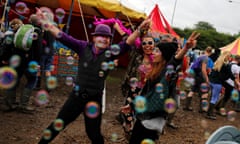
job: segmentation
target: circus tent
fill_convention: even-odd
[[[238,38],[229,44],[219,49],[222,51],[229,51],[232,53],[230,54],[236,55],[240,55],[240,37],[238,37]]]

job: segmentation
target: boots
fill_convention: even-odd
[[[240,101],[236,102],[235,109],[236,112],[240,112],[240,102],[238,102]]]
[[[214,111],[215,104],[210,103],[209,109],[208,109],[207,113],[206,118],[214,120],[216,120],[216,115],[214,115],[213,109]]]
[[[185,103],[185,108],[184,106],[183,110],[188,111],[193,111],[193,108],[189,105],[191,105],[192,97],[187,97]]]
[[[1,110],[6,112],[15,110],[17,108],[16,97],[16,91],[14,90],[6,90],[5,92],[5,96],[3,100],[3,105],[1,106]]]
[[[34,90],[40,90],[41,88],[41,76],[38,76],[37,78],[37,82],[35,87]]]
[[[19,112],[23,113],[32,114],[32,112],[36,111],[35,110],[35,109],[29,106],[28,105],[32,90],[28,88],[24,88],[23,92],[20,98],[20,103],[18,109]]]

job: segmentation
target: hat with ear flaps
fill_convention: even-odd
[[[172,57],[173,56],[174,56],[178,48],[178,44],[174,42],[169,42],[167,43],[161,43],[157,44],[157,46],[155,47],[159,48],[159,49],[162,53],[162,57],[167,61],[169,61]]]

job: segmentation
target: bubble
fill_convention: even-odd
[[[56,37],[57,38],[61,38],[63,36],[63,32],[59,32]]]
[[[43,21],[42,26],[45,31],[48,31],[50,28],[50,24],[46,22],[44,22]]]
[[[99,71],[99,77],[104,77],[104,72],[103,71]]]
[[[202,100],[201,102],[202,110],[207,111],[208,110],[208,106],[209,104],[208,100]]]
[[[208,92],[209,88],[207,83],[202,83],[200,87],[202,93],[203,92]]]
[[[47,88],[50,89],[55,89],[57,86],[57,78],[54,76],[49,76],[47,79]]]
[[[37,40],[38,38],[38,33],[34,32],[31,34],[31,36],[33,40]]]
[[[145,139],[140,143],[143,144],[155,144],[155,142],[153,140],[149,139]]]
[[[195,75],[195,73],[193,69],[188,69],[187,71],[188,75],[193,76]]]
[[[116,133],[112,133],[111,137],[111,141],[114,142],[116,142],[118,138],[118,135]]]
[[[175,112],[177,108],[176,101],[174,99],[170,98],[169,98],[165,100],[165,110],[167,113],[171,113]]]
[[[10,0],[11,5],[12,4],[15,3],[16,0]]]
[[[111,51],[110,50],[106,50],[105,52],[105,56],[106,58],[110,58],[111,56]]]
[[[38,70],[39,66],[37,62],[35,61],[31,61],[30,63],[29,61],[28,67],[28,71],[31,73],[36,73]]]
[[[43,139],[48,140],[50,140],[52,136],[52,132],[48,129],[45,129],[43,132]]]
[[[73,65],[74,63],[74,58],[72,56],[68,56],[67,59],[67,64],[69,65]]]
[[[180,99],[183,99],[181,100],[186,99],[187,93],[184,91],[180,91],[179,94]]]
[[[61,131],[64,127],[64,121],[61,119],[56,119],[54,122],[54,129],[57,131]]]
[[[44,13],[51,13],[52,14],[53,13],[51,9],[47,7],[40,7],[40,10]]]
[[[167,65],[167,72],[172,73],[174,72],[174,66],[172,65]]]
[[[91,101],[93,102],[88,102],[86,105],[86,107],[85,112],[87,117],[91,118],[95,118],[99,115],[100,111],[100,107],[98,103]]]
[[[204,138],[205,140],[209,139],[209,138],[211,134],[209,131],[205,131],[204,134]]]
[[[155,87],[155,91],[158,93],[162,93],[163,91],[163,84],[159,83],[157,83]]]
[[[27,6],[24,2],[17,2],[15,6],[15,9],[17,13],[21,14],[25,14],[26,10],[24,10],[28,7]]]
[[[21,61],[21,57],[18,55],[13,55],[10,59],[10,66],[14,68],[15,68],[19,66]]]
[[[201,120],[201,125],[204,129],[208,128],[208,121],[204,120]]]
[[[53,72],[55,68],[55,66],[54,65],[50,65],[50,71]]]
[[[51,53],[50,52],[50,48],[49,47],[45,47],[44,49],[44,53],[47,54]]]
[[[48,92],[45,91],[45,90],[41,90],[37,92],[35,99],[36,104],[40,106],[42,105],[46,105],[49,101],[49,97]]]
[[[17,73],[13,68],[5,66],[6,67],[0,67],[0,88],[7,89],[12,88],[14,85],[15,87],[15,85],[17,81]]]
[[[226,116],[227,114],[226,109],[224,108],[220,108],[220,110],[219,111],[222,116]]]
[[[85,68],[88,67],[88,63],[86,62],[84,62],[83,65]]]
[[[73,85],[73,78],[71,77],[66,77],[66,83],[65,81],[66,85],[70,86]]]
[[[237,102],[238,102],[239,98],[239,94],[238,90],[234,89],[233,89],[231,93],[231,97],[232,101]]]
[[[57,8],[55,11],[55,14],[58,19],[63,19],[65,16],[65,12],[66,14],[65,10],[61,8]]]
[[[135,88],[138,86],[138,79],[136,77],[132,77],[131,79],[130,77],[129,83],[130,87]]]
[[[111,53],[114,55],[119,55],[121,50],[118,44],[115,44],[111,45],[111,46],[110,50],[111,48]]]
[[[115,66],[114,62],[113,61],[109,61],[108,64],[108,68],[109,70],[113,70]]]
[[[146,98],[142,96],[136,96],[134,100],[134,103],[136,112],[141,113],[146,111]]]
[[[91,29],[93,28],[93,25],[92,24],[88,24],[88,28]]]
[[[74,91],[78,92],[80,90],[80,86],[79,85],[75,85],[74,87]]]
[[[185,87],[189,88],[194,85],[195,81],[195,79],[191,77],[187,77],[184,79],[184,83]]]
[[[227,114],[227,119],[230,121],[235,121],[237,114],[235,111],[229,111]]]
[[[7,36],[5,40],[6,44],[8,44],[9,45],[13,43],[13,38],[8,36],[8,38]]]
[[[107,71],[108,69],[108,63],[106,62],[102,62],[101,67],[102,70]]]

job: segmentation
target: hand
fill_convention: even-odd
[[[143,21],[138,28],[138,29],[140,32],[141,34],[143,32],[144,33],[148,31],[150,27],[151,21],[151,19],[147,19]]]
[[[38,8],[36,8],[36,14],[38,18],[40,23],[42,24],[44,22],[49,21],[46,15]]]
[[[197,39],[200,35],[200,33],[198,33],[196,31],[192,32],[192,33],[188,39],[186,43],[185,48],[190,49],[196,46],[197,40]]]

